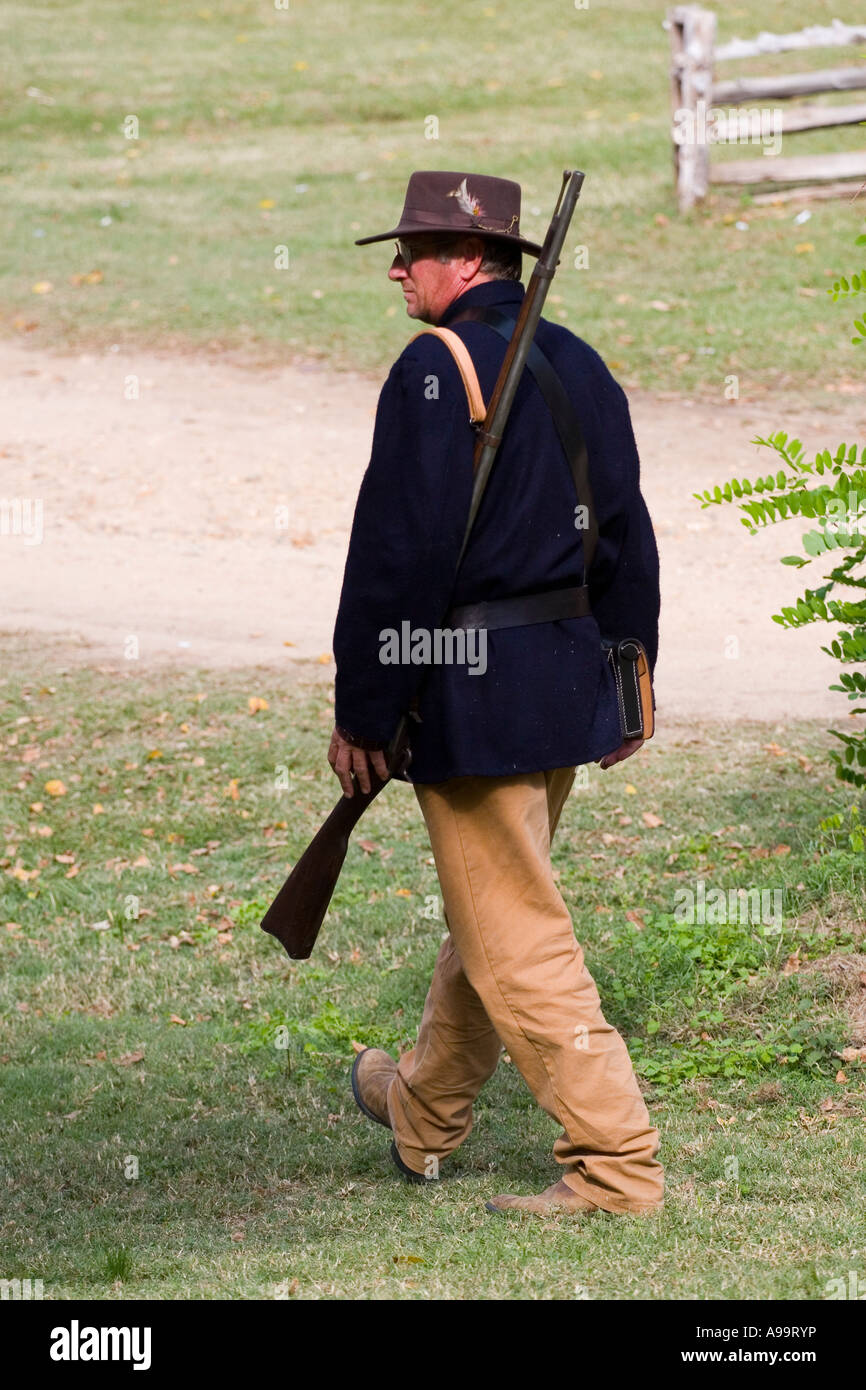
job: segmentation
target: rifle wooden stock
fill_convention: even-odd
[[[356,783],[353,797],[342,797],[291,872],[262,921],[261,928],[278,939],[293,960],[309,958],[345,861],[351,831],[385,784],[370,767],[371,791],[364,794]],[[550,284],[554,275],[584,177],[581,171],[565,171],[557,204],[518,316],[474,451],[474,479],[472,500],[457,567],[458,571],[509,414]],[[391,776],[403,774],[409,762],[407,721],[404,717],[389,751],[388,766]]]
[[[364,793],[353,776],[354,790],[352,797],[342,796],[292,870],[261,922],[262,929],[278,939],[292,959],[307,959],[311,953],[328,908],[345,859],[351,834],[358,821],[392,776],[401,776],[407,769],[410,759],[407,725],[409,720],[404,716],[387,751],[386,761],[390,777],[383,781],[369,763],[370,792]]]
[[[386,784],[370,767],[371,791],[365,795],[356,782],[353,796],[341,798],[298,861],[262,920],[261,927],[280,941],[292,959],[307,959],[310,955],[328,908],[345,859],[351,834],[357,822]]]

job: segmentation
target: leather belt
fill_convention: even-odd
[[[591,615],[588,586],[582,585],[569,588],[462,605],[452,608],[447,615],[446,624],[451,629],[465,628],[494,630]]]

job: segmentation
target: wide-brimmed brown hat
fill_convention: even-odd
[[[416,171],[410,176],[402,214],[398,226],[386,232],[358,239],[356,245],[424,234],[473,234],[513,244],[532,255],[539,255],[541,247],[521,236],[519,226],[521,191],[519,183],[506,179],[469,173],[442,171]]]

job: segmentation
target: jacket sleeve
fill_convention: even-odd
[[[431,337],[418,348],[408,348],[394,365],[379,397],[370,462],[362,481],[353,522],[334,636],[336,725],[346,734],[366,746],[386,747],[417,691],[426,668],[400,658],[411,652],[411,631],[419,628],[430,631],[440,626],[451,597],[458,555],[471,496],[473,435],[459,378],[448,349]]]
[[[600,536],[589,580],[591,606],[602,636],[612,640],[635,636],[645,645],[651,669],[655,666],[658,651],[659,585],[659,563],[655,537],[647,508],[640,490],[640,465],[626,394],[604,366],[593,378],[585,399],[578,403],[586,435],[591,483]]]

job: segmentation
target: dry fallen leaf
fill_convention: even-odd
[[[22,866],[19,860],[12,869],[7,870],[7,874],[19,881],[24,882],[30,881],[38,877],[40,873],[40,869],[27,870]]]
[[[171,949],[178,950],[182,945],[195,946],[194,940],[188,932],[183,931],[178,935],[172,934],[169,938],[169,945]]]
[[[269,709],[269,705],[268,701],[260,697],[250,696],[248,700],[248,705],[249,713],[253,715],[260,711],[265,711]]]
[[[181,1026],[187,1026],[185,1020],[175,1014],[171,1014],[168,1022]]]
[[[642,818],[646,826],[650,828],[656,828],[663,825],[663,820],[655,814],[648,811],[642,812]]]
[[[57,797],[62,796],[66,794],[66,788],[62,781],[58,779],[51,779],[45,783],[44,788],[45,792],[52,796]]]
[[[143,1051],[135,1051],[123,1055],[113,1060],[116,1066],[130,1066],[143,1060],[145,1055]],[[97,1055],[104,1059],[105,1052]]]

